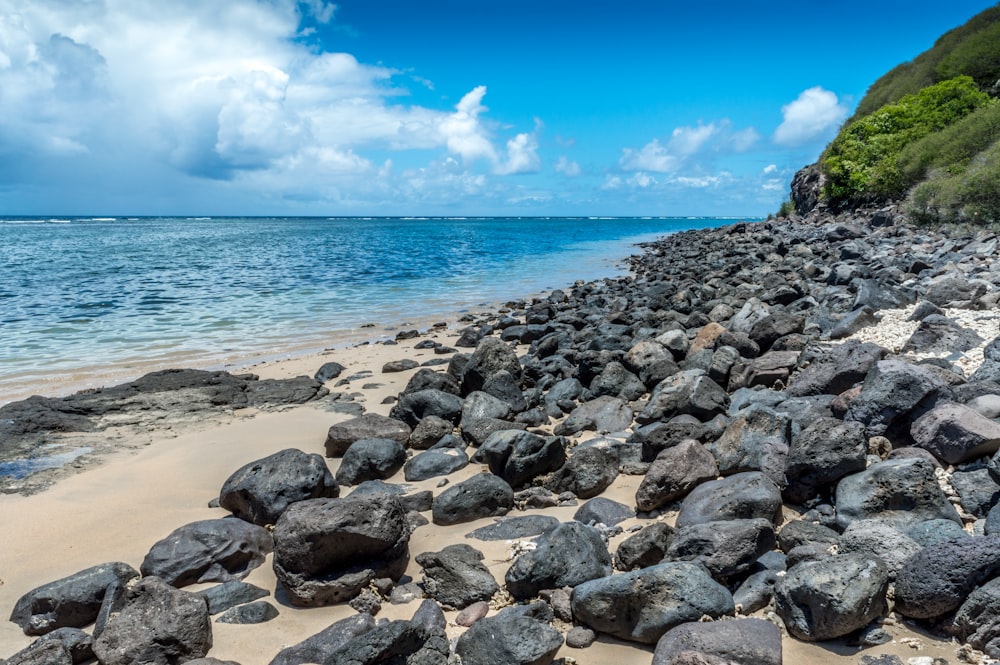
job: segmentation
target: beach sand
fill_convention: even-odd
[[[322,454],[327,428],[351,416],[309,404],[278,412],[257,413],[246,411],[203,423],[152,432],[133,448],[120,448],[33,496],[0,495],[0,523],[5,528],[0,552],[0,611],[8,613],[20,596],[35,587],[105,561],[124,561],[138,568],[150,546],[176,528],[193,521],[226,516],[224,509],[207,507],[229,475],[245,463],[289,447]],[[391,406],[381,402],[401,391],[414,371],[384,374],[380,371],[385,361],[409,358],[421,362],[436,357],[431,350],[413,350],[413,344],[429,336],[451,346],[456,336],[454,327],[395,345],[369,344],[254,365],[248,369],[266,379],[312,374],[324,363],[334,359],[347,367],[343,377],[369,370],[372,375],[343,387],[330,389],[351,391],[367,411],[387,415]],[[346,605],[308,609],[295,608],[273,595],[277,584],[269,561],[251,573],[246,580],[272,592],[268,600],[281,611],[277,619],[252,627],[213,623],[215,645],[209,655],[247,665],[265,665],[283,647],[297,643],[355,611]],[[415,555],[464,541],[483,551],[492,574],[501,583],[509,565],[509,543],[468,540],[463,536],[492,519],[448,527],[424,526],[415,530],[410,543],[411,560],[406,574],[419,582],[421,578]],[[957,645],[922,634],[907,625],[886,625],[894,641],[862,652],[872,655],[894,653],[904,658],[943,657],[955,664]],[[582,665],[649,665],[653,649],[603,638],[589,648],[577,651],[564,646],[558,654]],[[811,645],[786,638],[784,663],[857,663],[860,650],[837,642]],[[14,623],[0,622],[0,658],[7,657],[32,642]],[[602,495],[634,506],[634,492],[642,477],[623,475]],[[420,602],[401,605],[384,604],[378,618],[410,618]],[[570,520],[575,508],[566,507],[537,511]],[[485,468],[472,465],[450,477],[451,484]],[[411,485],[440,492],[437,478]],[[634,519],[621,524],[625,528],[651,521]],[[448,632],[454,636],[465,630],[451,624]],[[611,540],[611,552],[626,535]],[[327,460],[335,473],[339,459]],[[401,471],[391,482],[404,482]],[[457,613],[447,612],[450,623]]]

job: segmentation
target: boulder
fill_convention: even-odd
[[[292,504],[279,520],[274,529],[274,570],[279,582],[293,605],[304,607],[322,606],[345,601],[354,597],[374,579],[387,577],[396,580],[403,574],[409,559],[408,541],[410,533],[405,511],[399,499],[389,494],[374,494],[357,497],[306,500]]]
[[[329,470],[322,456],[292,449],[285,450],[247,464],[235,471],[223,484],[219,499],[220,506],[242,519],[260,526],[274,524],[288,505],[296,501],[317,498],[333,498],[339,496],[339,487]]]
[[[830,417],[823,417],[816,420],[792,438],[784,472],[787,485],[783,491],[785,498],[794,503],[804,503],[846,476],[866,470],[868,445],[862,424],[854,422],[846,422]]]
[[[975,590],[964,601],[956,612],[949,626],[949,632],[976,649],[986,652],[989,657],[996,658],[1000,652],[1000,619],[1000,579],[993,579]]]
[[[684,653],[695,653],[721,659],[729,665],[782,665],[782,646],[780,629],[768,620],[748,618],[730,621],[702,622],[685,623],[668,631],[658,641],[651,665],[675,665]]]
[[[628,519],[635,517],[635,513],[633,509],[626,505],[605,497],[595,497],[581,505],[574,514],[573,519],[578,522],[589,525],[603,524],[607,526],[612,526]]]
[[[208,605],[210,614],[214,615],[225,611],[240,604],[247,603],[268,596],[269,592],[246,582],[236,581],[230,581],[197,592],[197,594],[205,599]]]
[[[124,605],[120,611],[112,615],[103,631],[94,641],[94,653],[103,665],[132,665],[136,663],[167,665],[203,657],[208,653],[213,643],[210,618],[206,601],[198,595],[173,588],[157,577],[145,577],[129,584]]]
[[[504,430],[492,434],[482,445],[476,457],[488,463],[491,472],[502,478],[513,487],[520,487],[537,476],[558,469],[566,459],[565,440],[561,437],[546,437],[520,430]]]
[[[890,523],[879,520],[858,520],[851,523],[840,537],[837,544],[839,554],[850,554],[855,553],[882,560],[886,565],[890,579],[895,579],[896,574],[909,558],[919,552],[924,547]]]
[[[497,518],[494,524],[478,528],[465,537],[485,541],[508,540],[515,540],[537,536],[553,530],[560,525],[559,519],[546,515],[530,515]]]
[[[758,558],[775,547],[774,527],[769,520],[760,518],[728,520],[689,525],[676,530],[667,553],[668,559],[676,561],[694,561],[702,564],[716,580],[725,580],[748,572]]]
[[[546,479],[544,486],[555,493],[570,492],[582,499],[588,499],[598,495],[611,485],[618,476],[619,457],[613,449],[594,446],[579,446],[573,449],[567,461]]]
[[[1000,485],[992,477],[988,469],[981,468],[969,471],[954,471],[951,475],[951,484],[957,493],[962,507],[967,512],[977,518],[985,518],[993,506],[997,505],[1000,495]]]
[[[935,401],[948,393],[947,384],[930,369],[900,360],[882,360],[875,365],[866,377],[860,393],[851,403],[844,420],[859,422],[865,426],[867,436],[893,436],[892,426],[901,426],[908,434],[910,424],[914,418],[912,414],[920,406],[932,406]]]
[[[949,464],[959,464],[986,455],[991,455],[1000,449],[1000,422],[988,419],[966,405],[951,403],[944,403],[936,406],[915,420],[909,430],[916,445],[929,451],[939,459]]]
[[[585,430],[589,430],[606,433],[625,431],[633,422],[633,411],[624,401],[618,398],[607,396],[602,396],[576,407],[564,421],[556,426],[553,433],[563,436],[575,434]]]
[[[740,614],[748,615],[769,605],[774,595],[774,588],[780,578],[778,572],[768,569],[764,569],[749,576],[733,593],[734,602]]]
[[[775,587],[776,611],[792,635],[805,641],[819,641],[840,638],[865,626],[886,612],[886,594],[888,587],[888,570],[882,560],[859,554],[847,554],[801,563],[792,567]]]
[[[921,458],[887,459],[874,465],[862,472],[845,477],[837,484],[836,495],[838,522],[844,529],[853,521],[863,519],[879,519],[903,526],[933,519],[947,519],[962,524],[959,515],[938,484],[932,464]]]
[[[390,412],[390,417],[401,421],[411,428],[416,426],[420,421],[429,416],[436,416],[454,424],[458,423],[461,417],[463,402],[462,398],[454,394],[437,389],[425,389],[409,393],[403,393]]]
[[[652,566],[662,562],[668,551],[675,532],[671,526],[663,522],[655,522],[635,533],[621,542],[615,554],[615,565],[619,570],[626,571]]]
[[[703,483],[691,491],[683,501],[675,524],[677,528],[690,525],[722,520],[762,518],[767,519],[773,524],[781,523],[782,501],[780,491],[773,481],[761,472],[753,471],[737,474],[718,480]]]
[[[947,355],[975,348],[984,341],[974,330],[962,326],[955,321],[939,314],[930,314],[922,319],[916,329],[900,350],[901,353],[930,354],[943,354]]]
[[[491,473],[481,473],[449,488],[434,498],[432,510],[432,521],[438,525],[451,525],[484,518],[504,515],[514,508],[513,488],[501,478]]]
[[[462,406],[460,425],[463,429],[475,421],[485,418],[504,420],[509,420],[513,414],[510,404],[483,391],[474,391],[466,396]]]
[[[786,392],[792,396],[800,396],[830,394],[840,394],[863,380],[874,365],[885,357],[887,350],[872,343],[862,343],[856,340],[849,340],[842,344],[825,347],[809,347],[807,351],[811,358],[810,364],[799,371],[789,383]]]
[[[375,629],[375,619],[370,614],[360,613],[335,622],[319,633],[310,637],[303,641],[291,646],[285,647],[270,661],[269,665],[301,665],[307,663],[323,663],[341,647],[353,638]]]
[[[414,449],[419,450],[425,450],[431,447],[443,437],[453,432],[454,425],[448,421],[436,416],[428,416],[420,421],[412,430],[409,440],[409,446]]]
[[[411,621],[402,620],[381,622],[372,629],[352,638],[335,649],[324,661],[324,665],[381,665],[389,663],[420,665],[446,665],[450,651],[445,629],[445,619],[439,607],[432,600],[423,602]]]
[[[728,404],[728,398],[724,389],[708,377],[704,370],[691,369],[679,372],[661,381],[655,388],[646,406],[636,417],[636,421],[642,424],[668,420],[676,415],[689,414],[701,420],[709,420],[718,414],[724,413]]]
[[[590,385],[591,394],[595,396],[606,396],[617,397],[627,401],[635,400],[646,393],[646,386],[637,376],[628,370],[620,362],[612,361],[606,365],[600,375],[594,378]]]
[[[740,412],[729,424],[721,437],[707,447],[717,459],[720,473],[725,476],[747,471],[761,471],[780,487],[784,485],[784,475],[791,432],[791,420],[787,415],[761,405],[754,404]]]
[[[406,460],[406,451],[401,443],[392,439],[380,439],[374,438],[354,441],[344,453],[340,466],[336,473],[336,481],[342,485],[356,485],[367,480],[383,480],[391,477],[402,468]]]
[[[340,376],[340,375],[346,368],[346,367],[336,362],[331,361],[323,364],[317,371],[314,376],[314,380],[324,383]]]
[[[500,371],[505,370],[518,382],[522,379],[522,370],[516,354],[508,344],[495,337],[486,337],[479,342],[464,368],[461,384],[463,396],[478,390],[482,390],[487,380]]]
[[[669,562],[633,571],[596,579],[576,586],[572,594],[572,612],[575,619],[597,631],[619,639],[646,644],[655,644],[667,630],[684,623],[699,620],[705,615],[715,618],[734,612],[733,597],[726,588],[716,582],[701,565],[689,562]]]
[[[109,588],[123,585],[128,581],[139,576],[139,572],[126,563],[114,562],[94,566],[36,588],[23,595],[15,604],[9,620],[18,625],[26,635],[42,635],[63,627],[81,628],[94,622],[97,618]]]
[[[623,358],[622,363],[626,369],[638,377],[645,387],[652,388],[661,381],[679,370],[672,353],[666,346],[655,340],[641,340],[632,346]],[[685,336],[684,343],[688,342]]]
[[[677,445],[661,451],[652,463],[636,491],[635,498],[637,507],[641,511],[654,510],[683,497],[689,492],[703,482],[716,479],[719,474],[715,456],[701,444],[691,439],[686,439]]]
[[[990,536],[955,538],[927,546],[906,561],[897,573],[895,589],[895,610],[904,616],[920,619],[929,619],[941,616],[959,607],[977,585],[995,575],[1000,568],[1000,536]]]
[[[417,563],[423,568],[424,586],[426,593],[444,606],[456,609],[463,609],[478,601],[488,601],[500,588],[490,572],[482,562],[483,554],[469,545],[455,544],[446,547],[438,552],[426,552],[416,556]]]
[[[372,413],[368,413],[334,425],[329,428],[325,444],[326,457],[341,457],[353,442],[364,439],[391,439],[397,441],[402,445],[407,444],[411,431],[411,427],[402,421]]]
[[[94,658],[92,637],[78,628],[63,627],[55,630],[39,638],[27,647],[11,656],[5,661],[6,665],[78,665]]]
[[[215,581],[222,582],[241,579],[264,562],[265,558],[274,548],[270,533],[265,529],[237,518],[223,518],[195,522],[178,528],[166,537],[153,545],[143,560],[140,570],[144,576],[155,576],[176,587]]]
[[[781,551],[788,553],[793,549],[805,545],[816,545],[827,549],[837,545],[839,541],[839,536],[838,532],[817,522],[803,518],[787,522],[778,533],[778,541]]]
[[[505,579],[507,589],[515,599],[524,599],[534,597],[540,590],[575,586],[584,582],[609,575],[612,571],[611,558],[606,545],[596,529],[574,521],[562,524],[552,531],[542,535],[538,540],[536,548],[523,553],[516,558],[506,574]]]
[[[549,665],[564,642],[561,634],[549,624],[552,618],[552,611],[544,602],[526,606],[516,606],[505,608],[494,616],[480,619],[459,637],[455,646],[455,652],[463,665]]]
[[[435,477],[448,475],[463,468],[469,464],[469,458],[464,450],[453,448],[442,448],[425,451],[407,460],[403,467],[404,477],[407,482],[415,482]]]
[[[222,623],[240,625],[251,625],[263,623],[273,620],[279,616],[278,610],[270,603],[266,601],[256,601],[230,608],[224,612],[216,619],[216,623]]]

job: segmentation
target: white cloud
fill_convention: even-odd
[[[765,182],[761,186],[764,191],[782,191],[785,189],[785,185],[780,180],[774,179],[770,179]]]
[[[540,169],[538,130],[505,136],[484,118],[486,86],[474,87],[451,109],[394,103],[406,91],[400,84],[429,85],[425,80],[389,68],[361,63],[352,54],[319,52],[301,40],[303,19],[325,24],[336,20],[336,5],[324,0],[234,0],[224,3],[205,3],[198,0],[107,0],[91,2],[0,0],[0,155],[0,170],[18,169],[19,177],[59,191],[53,172],[67,173],[63,187],[83,181],[71,173],[127,172],[133,181],[151,173],[165,194],[180,191],[195,179],[232,181],[228,191],[279,198],[287,194],[303,198],[310,190],[340,200],[340,191],[377,192],[371,199],[381,201],[391,179],[402,180],[402,173],[373,165],[373,151],[384,164],[387,152],[419,151],[424,162],[454,154],[457,166],[427,182],[443,183],[442,198],[487,184],[479,176],[536,172]],[[58,161],[70,154],[75,162]]]
[[[778,170],[776,165],[774,164],[769,164],[762,170],[763,174],[769,174],[774,173]]]
[[[618,165],[625,171],[650,171],[660,173],[675,173],[692,164],[711,159],[720,154],[746,152],[759,140],[759,133],[753,128],[734,131],[728,118],[706,124],[700,123],[696,126],[684,126],[673,129],[669,140],[665,145],[655,138],[639,150],[625,148]]]
[[[564,156],[560,156],[554,167],[556,171],[570,177],[575,177],[580,175],[582,171],[580,165],[575,161],[570,160]]]
[[[821,137],[838,126],[848,115],[848,108],[840,103],[835,94],[817,86],[803,91],[796,100],[782,107],[783,121],[774,132],[773,139],[778,145],[796,146]]]

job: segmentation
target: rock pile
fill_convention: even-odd
[[[772,615],[792,637],[813,642],[847,637],[872,645],[890,612],[1000,658],[1000,238],[987,232],[962,236],[904,226],[885,209],[875,214],[774,221],[678,234],[648,245],[632,262],[632,277],[576,285],[471,322],[445,371],[418,370],[386,416],[367,414],[330,428],[325,455],[342,460],[334,476],[311,453],[287,450],[244,466],[225,482],[220,502],[234,517],[185,526],[154,547],[139,573],[124,564],[108,564],[38,588],[20,601],[10,618],[41,640],[7,664],[27,663],[44,649],[59,653],[45,662],[120,662],[143,648],[143,662],[190,662],[210,651],[210,598],[169,587],[217,578],[232,586],[273,547],[273,564],[282,593],[300,607],[349,602],[360,613],[276,654],[271,663],[545,664],[555,662],[567,633],[571,647],[584,648],[599,634],[651,646],[651,663],[781,663],[780,626],[747,614]],[[418,590],[427,596],[410,621],[375,621],[379,603],[402,592],[397,583],[409,561],[411,532],[503,516],[495,525],[469,534],[477,539],[535,539],[512,562],[503,580],[494,580],[477,549],[466,544],[415,554],[424,574]],[[884,345],[855,339],[887,310],[911,308],[920,325],[907,339]],[[401,468],[408,479],[444,478],[470,463],[483,464],[483,471],[431,495],[388,482]],[[630,507],[599,496],[622,474],[644,475]],[[533,508],[571,504],[588,499],[568,524],[530,515]],[[134,621],[157,627],[157,646],[125,644]],[[642,527],[610,551],[615,524],[636,514]],[[461,635],[449,645],[441,607],[460,610]],[[515,604],[485,617],[489,600]],[[78,630],[94,623],[92,650],[78,646],[92,637]],[[219,534],[232,534],[229,549],[216,543]],[[31,417],[19,415],[15,426],[28,430]]]

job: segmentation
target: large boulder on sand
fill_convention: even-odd
[[[474,476],[445,490],[433,500],[432,511],[432,520],[437,525],[451,525],[475,520],[487,517],[495,517],[504,515],[514,507],[514,497],[513,490],[508,483],[501,478],[490,473],[482,473]]]
[[[340,499],[316,499],[294,503],[282,516],[274,528],[274,572],[293,605],[307,607],[333,604],[353,598],[374,579],[388,577],[396,580],[403,574],[409,559],[408,541],[410,533],[405,511],[397,497],[387,494],[374,494]]]
[[[523,599],[535,596],[540,590],[574,586],[586,581],[610,575],[612,570],[611,556],[599,532],[594,528],[575,521],[563,524],[538,538],[536,549],[520,554],[509,569],[505,578],[508,591],[516,598]]]
[[[375,438],[392,439],[405,446],[411,433],[411,427],[399,419],[387,417],[372,413],[368,413],[334,425],[329,428],[325,444],[326,457],[338,457],[343,455],[351,444],[358,440]]]

